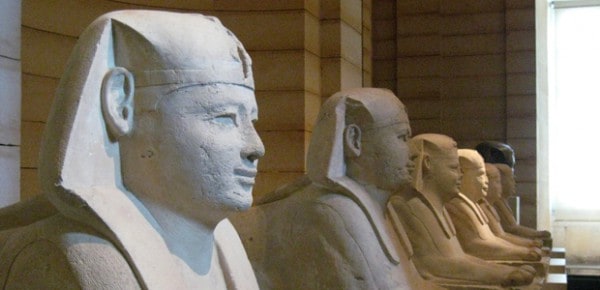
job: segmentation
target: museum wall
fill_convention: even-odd
[[[20,130],[21,94],[21,46],[20,39],[21,5],[20,1],[0,1],[0,116],[0,186],[0,207],[11,204],[19,200],[19,187],[20,150],[21,138]]]
[[[267,149],[267,154],[260,162],[255,195],[261,195],[302,175],[305,169],[304,158],[315,118],[322,100],[340,89],[363,86],[386,87],[395,92],[407,106],[414,133],[433,132],[446,134],[455,138],[463,148],[472,147],[482,140],[495,140],[507,142],[515,148],[517,156],[516,172],[521,203],[521,219],[523,224],[535,227],[536,179],[535,149],[535,53],[534,2],[510,0],[459,0],[455,1],[359,0],[227,1],[107,0],[74,1],[66,0],[23,0],[22,12],[22,96],[21,197],[25,199],[39,193],[37,171],[39,143],[55,90],[67,59],[80,33],[94,18],[108,11],[131,8],[194,11],[215,15],[239,37],[253,58],[257,98],[260,110],[257,128]]]
[[[509,143],[515,149],[517,160],[515,171],[518,183],[517,190],[521,198],[521,224],[536,227],[536,167],[535,16],[533,0],[461,0],[451,1],[429,0],[412,1],[404,0],[382,0],[373,2],[373,86],[385,87],[394,91],[407,106],[414,134],[429,132],[446,134],[456,139],[460,148],[472,148],[482,140],[494,140]]]

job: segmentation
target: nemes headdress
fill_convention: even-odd
[[[439,134],[427,133],[414,136],[408,143],[411,155],[412,156],[416,156],[415,163],[415,168],[413,172],[413,186],[417,191],[422,192],[424,186],[423,171],[423,163],[426,155],[436,158],[444,157],[442,153],[454,152],[457,147],[456,142],[451,138],[445,135]]]
[[[57,90],[55,99],[46,128],[41,151],[40,172],[42,187],[47,193],[57,186],[82,187],[103,185],[112,186],[118,182],[113,176],[121,176],[115,158],[116,145],[110,143],[101,111],[100,96],[104,76],[114,68],[121,67],[131,72],[135,88],[169,85],[176,87],[215,84],[228,84],[241,86],[253,90],[254,84],[251,67],[251,59],[238,39],[214,17],[195,14],[139,10],[124,10],[108,13],[98,18],[80,35]]]
[[[148,15],[147,10],[140,14],[135,11],[130,11],[126,18],[115,17],[111,20],[113,28],[115,60],[115,65],[129,69],[135,77],[135,87],[156,86],[174,84],[206,84],[221,83],[238,85],[254,89],[254,83],[251,68],[251,59],[237,38],[214,17],[194,14],[180,14],[176,17],[170,17],[154,21],[152,15]]]
[[[331,96],[322,106],[314,128],[307,156],[307,174],[312,181],[326,185],[330,183],[337,178],[346,176],[344,157],[343,132],[346,126],[353,123],[360,124],[362,129],[367,130],[391,125],[394,120],[409,123],[408,118],[405,112],[405,108],[401,101],[389,90],[376,88],[356,88],[338,92]],[[403,115],[395,115],[399,113]]]
[[[464,169],[472,169],[485,168],[484,160],[482,156],[475,150],[469,149],[458,149],[459,160],[461,168]]]
[[[158,265],[152,260],[166,251],[166,246],[138,208],[139,203],[133,195],[125,190],[121,179],[119,147],[109,136],[102,113],[101,98],[104,77],[114,69],[122,68],[130,72],[133,77],[133,87],[140,88],[165,85],[179,87],[199,85],[222,84],[235,85],[254,90],[250,57],[237,38],[215,18],[198,14],[179,13],[159,11],[124,10],[113,12],[100,16],[81,34],[67,64],[66,69],[59,84],[44,134],[40,156],[39,176],[43,191],[50,202],[64,215],[91,226],[111,239],[130,260],[145,288],[167,289],[184,288],[184,285],[175,285],[178,279],[161,279],[161,277],[177,275],[169,264]],[[114,211],[128,217],[131,222],[124,223]]]
[[[445,208],[440,212],[432,207],[431,203],[424,193],[425,182],[424,177],[425,157],[428,156],[431,158],[458,158],[456,153],[457,149],[457,144],[451,137],[440,134],[427,133],[414,136],[408,143],[411,156],[416,156],[415,164],[415,168],[413,172],[413,188],[422,195],[435,215],[438,222],[444,231],[448,238],[456,235],[456,231],[452,222]]]
[[[307,176],[315,184],[344,194],[355,201],[365,213],[376,233],[381,246],[392,263],[399,263],[399,256],[385,228],[385,219],[383,210],[378,209],[367,191],[359,184],[347,177],[344,150],[344,143],[343,133],[349,122],[357,122],[367,130],[391,125],[396,122],[408,123],[408,118],[404,111],[404,106],[396,96],[389,90],[374,88],[357,88],[338,92],[330,97],[322,106],[316,123],[313,132],[307,155]],[[350,112],[360,112],[360,114],[351,114]]]

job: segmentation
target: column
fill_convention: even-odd
[[[19,176],[20,149],[21,139],[20,129],[21,107],[21,46],[20,42],[21,0],[0,1],[0,125],[0,207],[12,204],[18,201],[20,187]]]

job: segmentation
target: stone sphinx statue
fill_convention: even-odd
[[[469,254],[486,260],[503,261],[540,261],[541,257],[541,252],[539,248],[522,246],[514,244],[495,235],[488,225],[489,219],[477,203],[487,195],[488,182],[485,170],[484,160],[477,151],[469,149],[459,149],[458,154],[460,166],[462,174],[460,192],[457,197],[453,198],[450,202],[446,203],[446,207],[456,228],[458,238],[464,251]]]
[[[445,208],[445,204],[458,196],[461,175],[456,143],[448,136],[436,134],[422,134],[416,136],[409,141],[411,156],[415,166],[412,176],[412,189],[399,195],[394,196],[389,200],[403,224],[413,248],[412,259],[421,275],[444,286],[467,285],[472,287],[491,286],[503,287],[523,285],[528,285],[533,281],[535,270],[530,266],[515,267],[492,263],[468,254],[464,252],[456,235],[456,229]]]
[[[406,142],[410,135],[410,125],[403,105],[390,91],[371,88],[344,90],[331,96],[323,105],[313,131],[307,158],[307,176],[270,194],[248,212],[236,216],[232,221],[238,230],[257,275],[261,289],[435,289],[439,287],[423,280],[409,261],[410,244],[394,212],[388,209],[388,198],[409,183],[410,175],[407,167],[408,153]]]
[[[516,184],[512,168],[505,164],[495,164],[499,171],[500,172],[502,188],[502,198],[493,203],[494,207],[497,209],[500,216],[501,223],[505,231],[521,236],[534,239],[551,240],[551,233],[545,230],[540,231],[527,227],[519,225],[514,217],[512,210],[507,202],[508,198],[516,195]]]
[[[488,181],[488,189],[485,198],[479,200],[478,203],[488,219],[488,224],[493,233],[497,236],[515,244],[527,247],[535,247],[540,248],[543,244],[541,240],[528,238],[512,234],[505,231],[504,230],[501,223],[501,219],[496,209],[490,204],[496,202],[502,198],[501,194],[502,190],[501,177],[498,168],[493,164],[485,163],[485,170]]]
[[[151,11],[118,11],[102,16],[89,26],[80,37],[59,86],[43,140],[39,173],[44,194],[38,198],[0,211],[0,286],[7,289],[259,289],[240,239],[227,217],[250,207],[258,158],[264,154],[263,145],[253,126],[257,113],[250,57],[237,38],[215,18],[201,15]]]
[[[516,183],[514,177],[515,156],[514,151],[508,144],[492,141],[487,141],[481,143],[476,146],[476,150],[484,157],[485,162],[495,164],[501,172],[502,194],[502,198],[495,201],[492,204],[496,209],[503,227],[505,231],[513,234],[532,239],[542,239],[547,241],[546,244],[551,244],[551,236],[550,232],[544,230],[538,231],[534,229],[519,225],[516,220],[513,212],[508,203],[507,199],[516,195]]]

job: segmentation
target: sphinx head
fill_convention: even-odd
[[[159,206],[195,219],[217,222],[227,213],[248,208],[252,201],[251,191],[256,173],[257,160],[265,151],[253,125],[258,113],[255,98],[250,58],[237,38],[215,18],[201,15],[153,11],[119,11],[104,15],[93,23],[82,35],[57,93],[57,103],[51,120],[63,118],[63,124],[54,124],[50,131],[58,131],[67,142],[56,144],[49,140],[45,150],[50,155],[52,150],[60,150],[58,174],[62,187],[114,187],[129,191],[147,205]],[[60,116],[60,111],[68,113],[66,117]]]
[[[500,172],[502,189],[502,197],[507,198],[516,195],[516,183],[514,174],[512,168],[505,164],[495,164],[499,171]]]
[[[322,107],[318,120],[314,130],[308,154],[308,174],[311,179],[320,183],[327,184],[342,176],[348,177],[361,184],[375,187],[388,192],[395,192],[410,181],[410,175],[408,169],[408,152],[407,141],[411,133],[408,118],[404,106],[393,93],[387,90],[371,88],[361,88],[338,92],[328,99]]]
[[[487,195],[488,185],[488,179],[486,173],[484,161],[482,157],[477,151],[469,149],[459,149],[458,151],[460,167],[462,172],[461,187],[461,192],[472,200],[476,202],[482,199]]]
[[[485,163],[485,168],[488,179],[488,192],[486,198],[489,202],[494,202],[502,197],[502,184],[500,172],[496,166],[496,165],[489,163]]]
[[[414,137],[409,141],[409,145],[411,157],[415,164],[415,169],[413,172],[413,185],[417,191],[428,194],[439,194],[443,201],[448,201],[455,197],[459,191],[461,179],[461,175],[456,142],[451,138],[447,136],[439,134],[421,134]]]
[[[514,168],[515,164],[515,156],[513,148],[507,144],[495,141],[486,141],[477,145],[475,149],[480,153],[486,163],[500,163],[508,165],[510,168]]]

